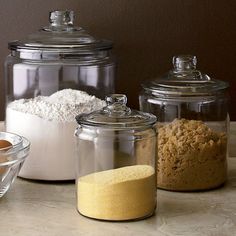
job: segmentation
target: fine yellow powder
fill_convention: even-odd
[[[150,215],[154,212],[156,205],[156,178],[154,168],[148,165],[136,165],[134,166],[129,166],[116,169],[98,172],[81,177],[77,180],[77,206],[78,210],[82,215],[93,218],[105,220],[115,220],[113,221],[128,220],[142,218]]]

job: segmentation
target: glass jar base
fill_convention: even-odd
[[[195,188],[191,189],[175,188],[170,188],[161,186],[157,186],[157,189],[168,191],[175,192],[201,192],[214,190],[222,187],[226,184],[226,181],[222,182],[224,183],[216,184],[218,185],[202,188]]]
[[[155,215],[156,211],[156,206],[155,209],[151,212],[148,214],[147,215],[135,218],[125,219],[119,219],[115,220],[111,219],[107,219],[92,217],[82,214],[77,208],[77,212],[84,217],[88,218],[89,219],[100,221],[113,222],[125,222],[136,221],[143,220],[147,218],[149,218]]]

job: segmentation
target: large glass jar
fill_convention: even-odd
[[[221,186],[225,182],[227,175],[227,145],[229,121],[228,108],[228,97],[227,93],[228,83],[213,79],[196,69],[196,56],[174,56],[173,61],[174,68],[162,77],[152,81],[143,82],[143,89],[139,97],[140,105],[140,110],[155,114],[158,118],[158,139],[157,186],[164,189],[178,191],[191,191],[211,189]]]
[[[104,99],[106,94],[114,93],[114,61],[111,53],[112,45],[111,41],[95,39],[80,27],[73,26],[74,15],[73,11],[54,11],[50,13],[50,25],[39,30],[39,32],[32,34],[21,40],[14,41],[9,43],[9,47],[11,54],[6,58],[5,67],[5,71],[7,87],[7,103],[19,98],[31,98],[40,95],[47,96],[59,90],[69,88],[82,90],[98,97]]]
[[[90,112],[104,106],[101,102],[97,102],[96,98],[104,99],[106,94],[114,93],[114,76],[115,64],[111,53],[112,45],[111,41],[95,39],[80,27],[73,26],[74,15],[72,11],[54,11],[50,13],[50,25],[39,30],[39,32],[29,35],[24,40],[10,42],[9,47],[11,54],[6,58],[5,67],[6,97],[6,130],[10,132],[17,133],[28,138],[31,142],[31,152],[26,162],[19,175],[26,178],[48,180],[67,180],[75,178],[74,169],[74,159],[73,134],[77,124],[76,123],[74,117],[70,118],[66,117],[66,113],[70,116],[74,113],[79,106],[81,112]],[[87,92],[90,96],[80,93],[78,91]]]
[[[119,221],[144,218],[153,214],[156,206],[156,129],[154,125],[156,122],[156,117],[151,114],[138,111],[132,110],[126,106],[127,99],[125,95],[119,94],[114,94],[106,97],[107,106],[101,110],[90,113],[77,116],[77,121],[79,125],[75,133],[77,142],[76,184],[77,186],[77,208],[80,214],[97,219]]]

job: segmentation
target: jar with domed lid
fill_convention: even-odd
[[[138,111],[132,110],[126,106],[127,99],[125,95],[121,94],[113,94],[106,97],[106,105],[103,109],[87,114],[78,115],[76,118],[78,125],[75,133],[77,145],[76,162],[77,209],[81,215],[97,219],[116,221],[120,221],[145,218],[153,214],[156,206],[156,134],[156,117],[151,114]]]
[[[12,53],[6,59],[5,66],[7,102],[22,98],[31,98],[39,95],[48,96],[57,91],[68,88],[82,90],[87,92],[92,95],[104,99],[106,94],[114,93],[114,78],[115,66],[114,59],[111,53],[112,45],[112,41],[97,39],[86,32],[83,28],[74,26],[74,11],[51,11],[49,17],[50,22],[49,26],[44,27],[37,32],[29,35],[23,39],[9,42],[8,46]]]
[[[9,42],[10,55],[6,59],[5,63],[6,107],[5,125],[7,131],[19,134],[28,138],[31,142],[31,152],[26,162],[19,175],[25,178],[47,180],[70,180],[75,178],[73,169],[74,165],[74,160],[73,133],[76,127],[75,117],[74,112],[89,112],[102,108],[106,94],[115,93],[115,62],[112,53],[112,49],[113,45],[111,41],[96,38],[92,36],[83,29],[74,25],[74,11],[52,11],[49,16],[50,24],[37,32],[29,35],[21,40]],[[98,99],[103,101],[98,102]]]
[[[176,191],[192,191],[212,189],[220,186],[226,181],[227,175],[227,151],[229,120],[228,107],[228,83],[224,81],[216,80],[197,70],[196,65],[197,61],[195,56],[187,55],[173,57],[173,64],[174,68],[165,75],[154,80],[147,81],[142,84],[143,88],[139,97],[140,110],[152,113],[158,117],[158,140],[157,144],[158,148],[157,169],[157,185],[159,188]]]

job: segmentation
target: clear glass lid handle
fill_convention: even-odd
[[[106,96],[105,100],[108,106],[109,105],[114,104],[118,104],[122,105],[122,104],[126,105],[127,101],[127,99],[126,95],[122,94],[112,94],[108,96]]]
[[[115,113],[121,115],[125,114],[129,114],[131,111],[131,109],[126,106],[127,103],[127,99],[126,95],[122,94],[110,94],[112,95],[106,96],[105,100],[107,104],[107,105],[104,109],[104,111],[110,113],[110,114]]]
[[[49,13],[49,19],[51,26],[57,27],[58,26],[73,26],[74,16],[74,12],[72,11],[53,11]]]
[[[197,60],[196,56],[188,55],[179,55],[181,56],[177,56],[173,57],[173,62],[174,70],[176,71],[180,71],[195,70],[196,68]]]

